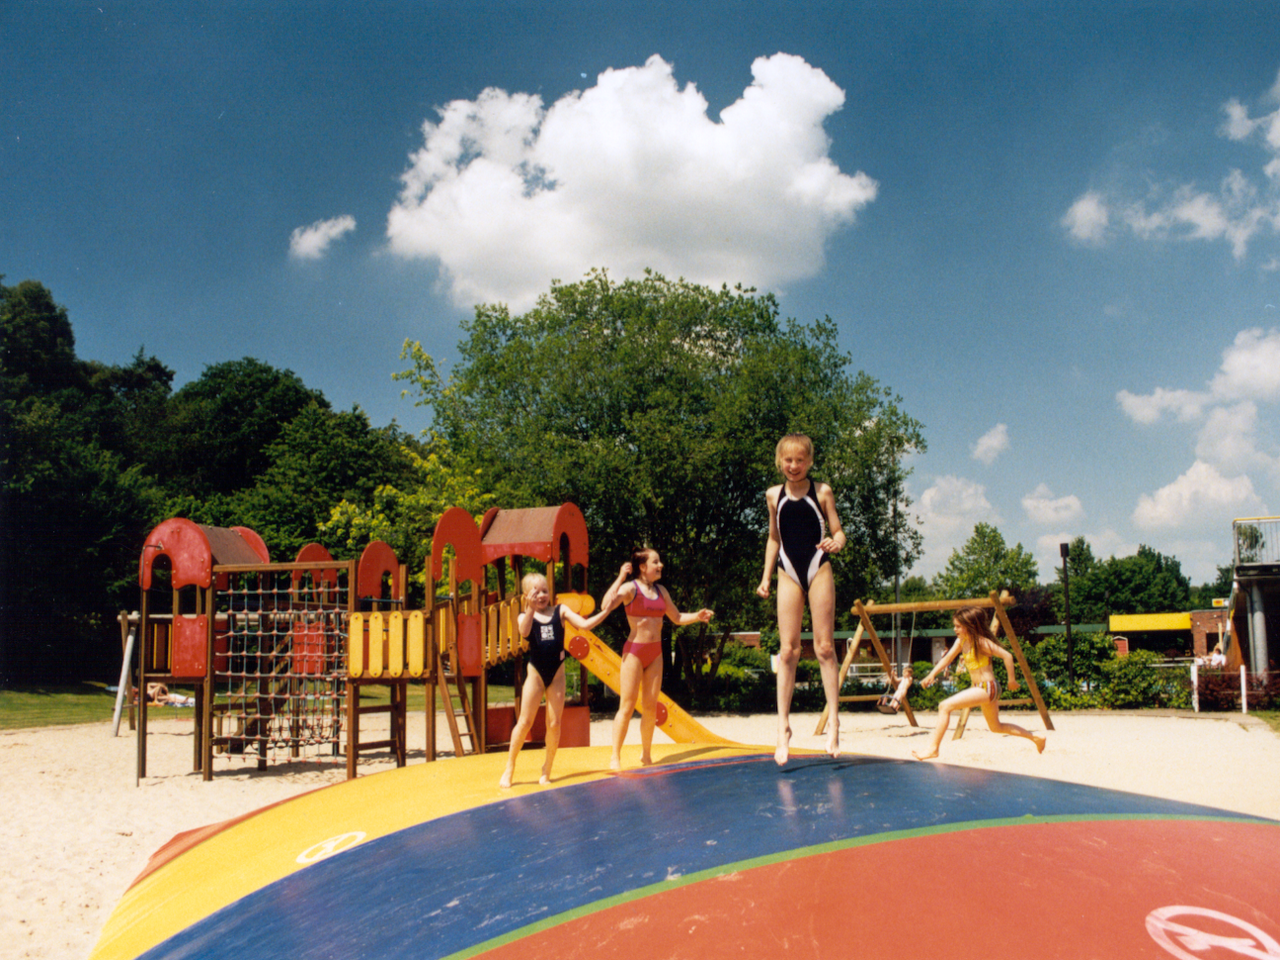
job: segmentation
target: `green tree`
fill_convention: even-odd
[[[40,283],[27,279],[14,287],[7,287],[0,283],[0,398],[11,400],[32,395],[48,395],[64,389],[81,386],[83,373],[76,359],[74,334],[66,309],[54,301],[52,293]]]
[[[240,522],[258,532],[282,560],[290,560],[305,543],[324,539],[324,528],[335,506],[343,502],[371,507],[375,491],[384,485],[405,485],[414,475],[413,458],[407,446],[413,442],[394,426],[375,430],[362,410],[333,412],[313,402],[282,428],[281,435],[262,452],[265,467],[254,486],[231,495],[226,507]]]
[[[119,658],[118,633],[108,621],[120,607],[136,603],[137,547],[155,517],[160,498],[153,481],[114,446],[124,431],[120,401],[106,382],[119,377],[119,369],[87,366],[75,358],[74,338],[68,316],[45,287],[31,280],[12,288],[0,286],[0,328],[3,332],[3,367],[0,371],[0,444],[4,445],[0,484],[0,678],[110,675]]]
[[[1038,584],[1038,568],[1033,556],[1019,543],[1009,548],[996,526],[980,522],[975,526],[973,534],[959,550],[954,550],[946,566],[933,580],[933,590],[940,597],[951,599],[965,599],[985,597],[993,590],[1010,590],[1016,597]]]
[[[1106,623],[1111,614],[1178,612],[1188,610],[1191,602],[1190,585],[1176,558],[1164,556],[1149,546],[1140,545],[1135,555],[1121,558],[1113,557],[1094,564],[1088,572],[1077,578],[1073,575],[1070,588],[1073,621],[1084,623]]]
[[[173,393],[165,429],[165,438],[156,451],[155,467],[172,493],[198,499],[219,494],[225,495],[254,486],[255,479],[269,466],[264,454],[292,420],[312,403],[326,410],[330,405],[320,392],[309,389],[293,371],[281,370],[249,357],[206,366],[201,376]]]
[[[1234,565],[1228,564],[1216,567],[1218,576],[1214,581],[1200,585],[1192,591],[1191,603],[1192,609],[1199,610],[1211,609],[1215,599],[1225,599],[1230,597],[1232,590],[1234,578]]]
[[[459,506],[478,518],[497,502],[495,496],[482,488],[478,470],[452,468],[458,462],[440,437],[425,450],[414,444],[403,447],[400,454],[407,463],[407,476],[399,483],[384,483],[377,486],[367,498],[359,501],[343,500],[331,508],[328,519],[320,524],[320,540],[341,555],[354,555],[373,540],[382,540],[392,547],[400,561],[408,566],[411,585],[418,603],[425,594],[426,564],[435,527],[444,511],[453,506]]]
[[[598,270],[576,284],[555,284],[530,312],[513,318],[504,305],[480,306],[465,327],[459,362],[447,378],[416,342],[405,345],[412,368],[400,374],[433,411],[435,428],[458,458],[457,473],[473,470],[504,507],[575,502],[584,511],[592,537],[592,564],[607,580],[635,544],[651,544],[661,550],[679,603],[715,607],[718,626],[758,619],[762,607],[746,586],[759,579],[767,521],[763,491],[778,479],[773,450],[783,433],[804,431],[816,441],[815,478],[831,482],[850,544],[836,560],[842,607],[914,560],[919,547],[918,531],[894,520],[907,515],[905,452],[925,449],[919,424],[899,409],[899,400],[865,373],[853,373],[836,344],[836,326],[828,319],[809,326],[779,320],[776,299],[739,288],[718,291],[648,273],[643,278],[615,283]]]

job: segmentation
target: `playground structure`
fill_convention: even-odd
[[[856,601],[852,611],[859,619],[859,624],[842,660],[837,683],[842,687],[857,655],[864,636],[869,638],[892,689],[898,681],[892,664],[872,620],[873,616],[894,614],[957,610],[966,607],[980,607],[993,609],[992,631],[998,638],[1002,631],[1019,666],[1029,697],[1002,698],[999,702],[1002,707],[1035,705],[1048,731],[1054,729],[1050,716],[1013,626],[1007,614],[1007,608],[1014,600],[1008,592],[991,591],[987,597],[974,599],[925,601],[889,604],[878,604],[874,601]],[[841,695],[839,702],[873,701],[883,699],[881,694]],[[918,726],[907,696],[902,696],[898,704],[912,727]],[[953,739],[961,739],[971,710],[967,707],[962,712]],[[814,734],[820,735],[824,732],[828,721],[828,711],[825,706]]]
[[[194,687],[194,770],[211,780],[215,755],[256,755],[259,770],[272,759],[345,759],[348,778],[355,778],[361,753],[389,749],[398,766],[405,766],[409,684],[424,685],[427,761],[436,760],[437,701],[457,756],[507,747],[519,706],[488,708],[487,668],[516,659],[518,699],[526,640],[519,635],[520,593],[509,589],[508,567],[518,585],[527,560],[543,562],[553,599],[587,616],[596,606],[585,590],[589,555],[586,522],[576,505],[488,511],[479,524],[460,507],[447,510],[436,525],[427,570],[429,601],[424,610],[406,610],[407,570],[387,544],[375,540],[357,560],[337,561],[319,544],[307,544],[292,563],[273,563],[260,536],[246,527],[218,528],[175,517],[155,527],[143,545],[139,574],[142,599],[137,616],[120,615],[126,662],[120,695],[132,687],[145,692],[153,682]],[[590,671],[616,692],[620,684],[621,658],[595,635],[569,627],[565,646],[580,668],[579,699],[566,705],[561,746],[587,746],[589,733],[586,673]],[[657,710],[657,725],[676,742],[724,743],[663,695]],[[146,777],[147,697],[137,697],[137,778]],[[372,713],[389,714],[387,739],[362,741],[361,719]],[[387,687],[390,702],[363,707],[360,693],[368,687]],[[156,599],[170,592],[170,611],[158,610]]]

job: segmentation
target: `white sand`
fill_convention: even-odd
[[[154,852],[177,833],[231,818],[345,777],[344,764],[277,764],[260,773],[254,764],[215,758],[215,779],[208,783],[191,771],[192,743],[190,721],[153,722],[148,747],[150,777],[135,786],[135,738],[126,732],[113,739],[109,723],[0,732],[0,796],[7,827],[0,831],[0,860],[5,866],[0,914],[0,957],[84,960],[117,901]],[[963,741],[943,740],[940,762],[1017,773],[1136,792],[1280,820],[1280,739],[1265,723],[1240,715],[1164,715],[1135,713],[1057,715],[1046,752],[1039,756],[1030,742],[991,734],[976,714]],[[905,718],[859,713],[842,716],[842,747],[848,752],[905,759],[925,744],[936,714],[918,714],[921,728],[908,727]],[[773,745],[776,721],[772,716],[704,718],[713,731],[745,744]],[[793,748],[820,750],[825,739],[814,734],[816,716],[793,717]],[[424,725],[421,715],[410,716],[410,763],[422,762]],[[610,743],[608,722],[592,724],[592,744]],[[1039,716],[1018,712],[1005,718],[1039,730]],[[385,759],[362,762],[361,775],[393,766]],[[535,768],[540,759],[524,755],[520,769]],[[633,721],[627,743],[638,743],[638,722]]]

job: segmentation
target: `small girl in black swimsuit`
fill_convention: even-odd
[[[543,574],[529,573],[522,579],[523,609],[518,619],[519,631],[529,642],[527,658],[529,668],[522,691],[521,713],[513,731],[507,765],[498,785],[503,788],[511,788],[517,758],[532,726],[544,694],[546,698],[546,755],[539,782],[544,785],[549,783],[550,773],[559,742],[565,697],[564,664],[564,620],[582,630],[591,630],[606,618],[608,611],[603,609],[591,618],[583,618],[564,605],[550,606],[550,589]]]
[[[781,561],[778,579],[777,610],[780,644],[777,678],[778,732],[775,760],[780,767],[788,762],[791,731],[789,720],[796,670],[801,651],[801,631],[806,599],[812,619],[814,651],[819,663],[830,721],[826,750],[832,757],[839,756],[838,681],[839,666],[834,649],[835,587],[828,556],[844,548],[846,541],[836,510],[835,499],[831,487],[807,478],[813,462],[812,439],[802,434],[788,434],[776,445],[776,463],[786,482],[768,489],[766,499],[770,521],[763,576],[755,592],[767,600],[775,567]]]

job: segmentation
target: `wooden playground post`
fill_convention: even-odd
[[[838,676],[838,688],[842,688],[849,671],[861,645],[862,639],[867,630],[866,624],[860,621],[854,635],[849,644],[841,664]],[[858,695],[839,696],[838,703],[856,702],[877,701],[883,697],[878,694],[862,694]],[[868,635],[872,637],[872,643],[876,648],[883,666],[887,661],[887,653],[873,629]],[[824,733],[828,719],[829,709],[825,704],[815,731],[816,736]],[[909,705],[905,701],[901,704],[912,726],[918,726]],[[889,679],[891,690],[893,683],[893,673],[891,669],[886,668],[886,675]]]
[[[891,686],[896,675],[893,665],[871,621],[871,613],[892,612],[890,607],[878,607],[874,610],[868,609],[875,604],[869,600],[865,606],[861,600],[855,602],[852,612],[859,616],[859,632],[864,631],[871,641]],[[915,718],[910,703],[905,699],[899,704],[912,727],[919,726]],[[860,695],[840,700],[880,700],[880,695]],[[856,654],[856,644],[846,655],[846,661],[851,663],[852,655]]]

